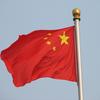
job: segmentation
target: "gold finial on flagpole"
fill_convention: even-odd
[[[78,19],[80,20],[80,9],[78,8],[74,8],[76,9],[73,9],[72,13],[74,18],[73,19],[73,20]]]

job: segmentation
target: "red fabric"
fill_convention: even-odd
[[[28,34],[22,35],[19,36],[18,40],[17,40],[9,47],[1,52],[1,58],[5,63],[9,72],[12,74],[14,84],[18,87],[21,86],[25,85],[25,84],[30,82],[39,78],[47,77],[57,79],[67,80],[75,82],[77,81],[76,78],[76,67],[75,50],[74,31],[74,26],[70,27],[56,30],[42,30],[34,31]],[[63,43],[61,45],[62,39],[61,41],[60,34],[61,36],[64,34],[68,37],[66,45],[65,43]]]

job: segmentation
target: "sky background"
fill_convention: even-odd
[[[82,67],[83,71],[83,75],[84,95],[84,100],[100,100],[100,0],[0,0],[0,51],[1,51],[9,46],[18,38],[19,34],[25,34],[31,32],[32,30],[45,29],[56,29],[71,26],[73,25],[72,12],[73,8],[79,7],[81,10],[80,34],[81,42]],[[11,76],[8,72],[5,65],[4,65],[3,61],[0,60],[0,100],[78,100],[77,85],[74,83],[67,81],[51,79],[47,78],[41,79],[34,81],[29,84],[28,84],[23,87],[17,88],[13,85]]]

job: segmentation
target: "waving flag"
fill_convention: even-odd
[[[75,82],[77,81],[76,76],[76,66],[75,47],[74,30],[74,26],[55,30],[39,30],[31,32],[31,33],[19,36],[18,40],[17,40],[9,47],[1,52],[1,58],[5,63],[8,70],[12,75],[14,84],[18,87],[21,86],[25,85],[25,84],[37,79],[47,77],[56,79],[67,80]]]

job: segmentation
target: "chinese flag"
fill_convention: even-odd
[[[31,33],[22,35],[19,36],[18,40],[17,40],[9,47],[1,52],[1,58],[5,63],[6,66],[8,70],[12,75],[15,86],[17,87],[25,85],[25,84],[37,79],[46,77],[51,78],[65,80],[67,80],[75,82],[77,81],[76,78],[76,65],[75,48],[75,44],[74,33],[75,27],[73,26],[65,28],[54,30],[42,30],[32,31]]]

